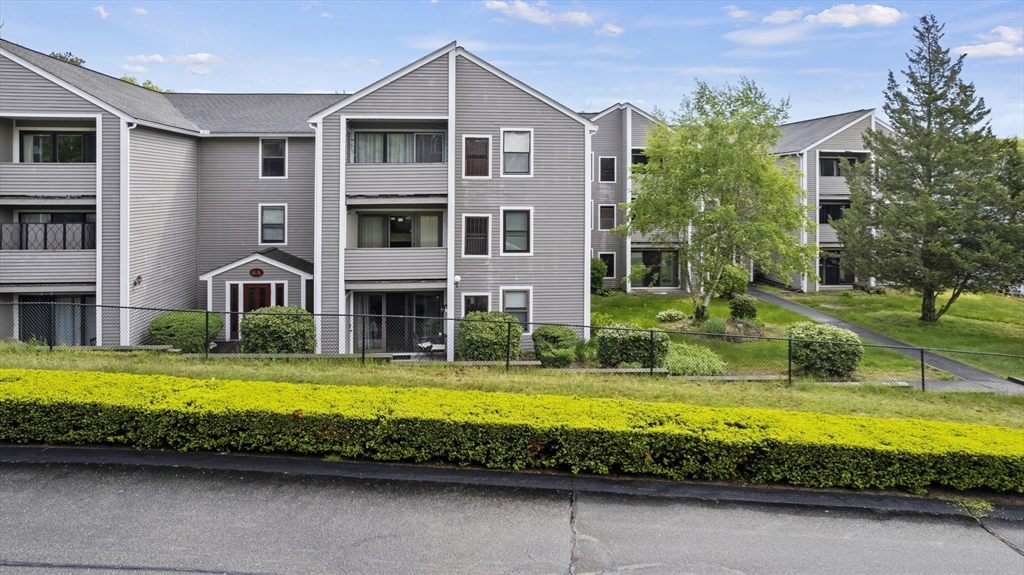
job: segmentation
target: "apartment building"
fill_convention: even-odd
[[[131,345],[145,342],[149,315],[91,305],[175,309],[199,308],[225,314],[224,341],[238,338],[238,315],[267,305],[300,305],[325,317],[318,324],[321,352],[355,352],[365,341],[369,351],[409,352],[425,338],[441,338],[452,356],[454,332],[442,322],[417,319],[457,318],[473,310],[504,310],[528,322],[586,323],[589,316],[591,141],[597,125],[452,43],[353,94],[161,94],[1,41],[0,54],[0,301],[78,303],[42,320],[53,324],[62,344]],[[0,337],[27,339],[26,321],[13,306],[0,306]],[[368,324],[340,319],[337,314],[411,316],[410,321]]]

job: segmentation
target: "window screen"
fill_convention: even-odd
[[[599,181],[601,182],[614,183],[616,180],[616,158],[612,157],[605,157],[600,158]]]
[[[504,142],[503,147],[504,158],[503,159],[503,170],[505,174],[516,175],[526,175],[530,174],[530,163],[531,133],[524,131],[520,132],[511,131],[503,133]]]
[[[599,207],[599,230],[609,230],[615,227],[615,205],[603,205]]]
[[[507,313],[516,317],[523,326],[524,330],[529,330],[528,322],[529,320],[529,291],[505,291],[503,295],[504,297],[504,311]]]
[[[285,206],[265,206],[261,208],[261,243],[285,243]]]

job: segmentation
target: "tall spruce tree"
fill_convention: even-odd
[[[934,322],[947,312],[961,294],[989,291],[1024,281],[1024,197],[1012,190],[1013,172],[1020,165],[1015,143],[995,138],[986,119],[989,112],[973,85],[960,79],[965,55],[953,60],[942,44],[943,28],[932,15],[925,15],[914,28],[917,45],[908,55],[909,65],[903,73],[907,84],[901,87],[890,70],[883,107],[892,124],[892,135],[876,129],[865,133],[864,143],[873,161],[846,169],[852,200],[845,218],[833,223],[845,248],[841,264],[861,278],[872,277],[889,286],[921,294],[921,321]],[[938,300],[949,292],[944,302]]]

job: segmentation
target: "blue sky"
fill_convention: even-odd
[[[362,2],[57,2],[2,0],[3,38],[43,52],[70,51],[87,60],[87,67],[115,76],[126,73],[178,91],[264,92],[355,91],[452,40],[575,110],[596,111],[626,99],[644,108],[674,111],[699,79],[717,86],[747,75],[775,99],[790,97],[792,119],[796,120],[882,105],[887,70],[902,71],[914,42],[911,29],[921,15],[932,11],[946,26],[945,46],[969,53],[963,74],[992,109],[991,124],[999,136],[1024,136],[1024,8],[1023,2],[884,2],[869,5],[777,0],[757,2],[538,2],[534,0]]]

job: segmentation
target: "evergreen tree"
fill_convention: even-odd
[[[58,59],[76,66],[84,66],[85,60],[76,56],[70,52],[60,53],[54,52],[50,52],[49,56]]]
[[[1024,281],[1024,196],[1012,190],[1015,170],[1019,173],[1019,155],[1015,143],[994,137],[986,119],[989,113],[982,98],[976,96],[974,85],[960,79],[965,55],[954,60],[941,44],[943,27],[929,14],[914,28],[917,45],[907,56],[906,85],[901,87],[890,70],[883,107],[892,124],[893,134],[871,129],[863,138],[873,162],[849,167],[847,179],[851,190],[851,205],[844,218],[833,223],[845,248],[841,264],[861,278],[873,277],[883,284],[921,294],[921,321],[934,322],[947,312],[961,294],[989,291]],[[939,306],[939,298],[948,291],[948,298]]]

